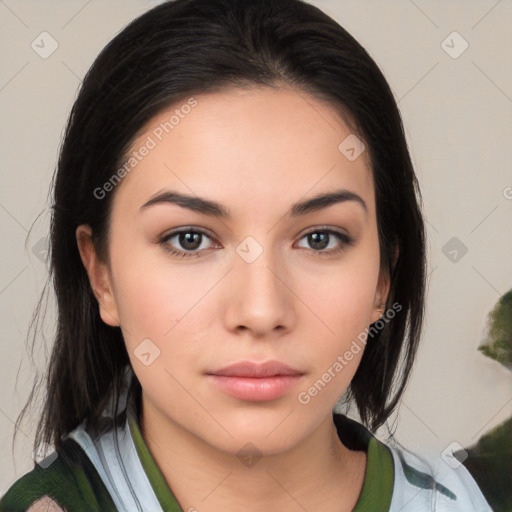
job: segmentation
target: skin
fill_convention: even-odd
[[[352,511],[363,486],[367,454],[348,450],[339,440],[332,419],[332,408],[353,379],[362,355],[362,350],[307,404],[301,404],[296,396],[317,381],[368,325],[380,317],[390,284],[381,273],[373,180],[367,152],[350,162],[337,147],[352,132],[331,105],[292,89],[250,88],[194,96],[198,104],[115,188],[110,230],[109,262],[101,262],[94,251],[88,225],[78,227],[76,234],[81,256],[97,298],[104,323],[121,327],[133,368],[143,388],[141,427],[145,441],[183,510],[213,511],[310,510]],[[281,398],[264,402],[249,402],[225,395],[204,373],[243,360],[278,360],[304,372],[299,382]],[[169,203],[139,208],[164,188],[217,201],[230,210],[231,219],[218,219]],[[352,199],[294,218],[287,213],[293,203],[339,189],[346,189],[361,197],[367,208]],[[187,252],[177,235],[162,244],[158,239],[183,226],[207,232],[195,251],[199,257],[179,258],[166,251],[164,246]],[[328,228],[349,235],[354,241],[348,245],[331,235],[324,249],[305,235]],[[161,353],[148,367],[133,353],[144,339],[150,339]],[[250,235],[264,251],[249,264],[235,250]],[[153,118],[131,148],[136,150],[177,107],[173,107]],[[250,441],[263,457],[250,467],[242,463],[236,453]],[[327,256],[314,254],[315,248],[324,252],[341,247],[342,251]]]

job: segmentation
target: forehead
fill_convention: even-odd
[[[266,203],[287,205],[296,202],[298,198],[342,187],[365,197],[365,201],[372,207],[373,199],[373,181],[367,150],[355,159],[349,159],[344,151],[344,142],[354,136],[349,127],[331,104],[316,99],[306,93],[293,90],[261,87],[250,89],[228,89],[222,92],[195,95],[171,106],[152,118],[134,141],[125,158],[125,176],[116,191],[116,202],[122,202],[126,208],[142,205],[152,195],[166,187],[186,193],[213,198],[217,201],[233,206],[232,210],[254,208]]]

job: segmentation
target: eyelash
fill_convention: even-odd
[[[207,233],[199,229],[186,228],[171,232],[160,239],[158,242],[163,248],[167,252],[173,256],[182,258],[193,257],[199,257],[205,249],[198,251],[180,251],[169,246],[168,241],[173,238],[183,233],[190,233],[199,234],[211,238]],[[328,251],[311,249],[311,252],[316,256],[323,257],[334,256],[353,244],[354,240],[346,234],[327,228],[317,228],[304,234],[300,240],[314,233],[326,233],[333,236],[338,239],[341,243],[339,247]]]

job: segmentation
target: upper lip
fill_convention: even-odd
[[[277,376],[302,375],[302,372],[278,361],[269,361],[262,363],[247,361],[244,361],[235,363],[212,372],[208,372],[210,375],[259,378]]]

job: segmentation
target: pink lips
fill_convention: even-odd
[[[298,383],[304,373],[277,361],[271,361],[261,364],[245,361],[228,366],[216,371],[208,372],[207,375],[218,388],[225,393],[241,400],[254,401],[268,401],[276,399],[282,396]]]

